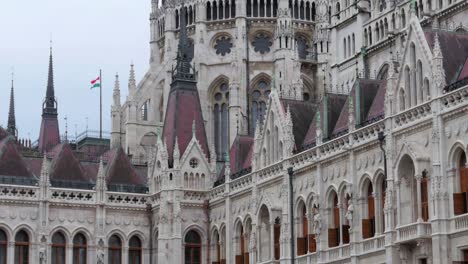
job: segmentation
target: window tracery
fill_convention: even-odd
[[[227,82],[223,82],[222,84],[217,87],[214,93],[213,100],[213,111],[214,123],[215,147],[218,161],[224,161],[226,154],[228,150],[228,140],[229,108],[229,86]]]
[[[263,79],[254,86],[250,94],[250,124],[251,132],[252,136],[255,132],[255,127],[258,120],[260,124],[263,123],[265,113],[266,109],[266,104],[271,91],[270,83]]]

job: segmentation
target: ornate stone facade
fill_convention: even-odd
[[[6,174],[0,185],[0,252],[6,252],[8,264],[16,263],[15,250],[28,250],[29,263],[49,263],[62,249],[68,264],[81,255],[90,263],[243,263],[290,263],[294,256],[296,263],[448,263],[468,259],[468,173],[466,155],[468,148],[468,37],[466,33],[468,10],[466,1],[324,1],[243,0],[239,1],[166,1],[160,7],[155,0],[151,11],[151,48],[150,69],[137,86],[132,67],[127,100],[120,104],[120,82],[116,81],[112,111],[112,150],[104,155],[99,164],[74,161],[64,147],[52,151],[40,162],[17,156],[11,138],[0,130],[0,175]],[[68,174],[81,176],[92,187],[73,187]],[[132,166],[123,151],[128,155],[146,161],[146,166]],[[144,182],[148,190],[136,191]],[[68,182],[57,187],[56,179]],[[15,170],[5,164],[15,161]],[[30,173],[29,181],[20,177]]]

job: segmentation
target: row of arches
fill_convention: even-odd
[[[184,10],[180,9],[176,9],[175,12],[175,24],[176,28],[179,28],[181,24],[181,15],[184,14],[185,14],[185,22],[187,26],[193,25],[195,23],[196,19],[196,8],[191,5],[187,6],[183,6]]]
[[[353,32],[352,35],[349,35],[343,39],[343,59],[347,59],[349,57],[354,56],[355,52],[356,54],[355,41],[355,36]]]
[[[206,4],[206,20],[208,21],[219,20],[235,18],[236,16],[236,4],[235,0],[211,0],[213,1],[208,1]]]
[[[246,3],[246,11],[247,17],[276,17],[277,15],[278,4],[278,0],[247,0]]]
[[[190,174],[186,172],[185,174],[184,172],[184,188],[191,189],[198,189],[196,190],[204,189],[206,183],[205,174],[195,173],[190,173]]]
[[[375,22],[374,27],[371,25],[364,29],[364,44],[367,46],[371,46],[374,40],[376,44],[377,42],[384,39],[388,35],[389,29],[388,21],[386,17],[379,21]],[[392,14],[391,19],[392,26],[392,30],[396,29],[395,20],[395,14]],[[402,16],[404,17],[404,11]],[[373,39],[373,36],[375,36],[375,39]]]
[[[431,94],[430,91],[430,86],[428,77],[424,77],[423,66],[422,61],[416,58],[416,50],[414,42],[410,42],[409,59],[409,63],[405,65],[403,74],[404,86],[400,88],[399,93],[399,110],[402,111],[404,110],[425,102],[430,99]]]
[[[264,147],[262,153],[262,167],[265,167],[280,160],[282,160],[283,156],[283,142],[279,138],[279,129],[275,121],[275,116],[273,112],[270,112],[270,119],[268,125],[264,129]]]
[[[295,19],[305,20],[310,21],[315,21],[316,19],[316,5],[314,1],[294,0],[289,0],[289,8],[291,12],[291,16]]]
[[[8,256],[8,251],[9,239],[6,231],[0,228],[0,263],[7,263],[7,258],[12,257],[14,264],[21,264],[36,263],[31,261],[31,247],[33,244],[29,232],[23,229],[19,230],[14,236],[14,256]],[[57,231],[52,235],[50,247],[51,264],[63,264],[67,263],[67,252],[68,244],[67,239],[64,233],[60,231]],[[84,233],[79,232],[74,235],[72,242],[72,264],[82,264],[88,262],[88,251],[89,243],[87,237]],[[108,264],[122,264],[122,254],[123,246],[122,239],[117,235],[112,235],[108,241]],[[128,264],[142,264],[142,245],[141,240],[136,234],[130,238],[128,246]],[[38,261],[42,261],[47,258],[46,252],[40,252]]]

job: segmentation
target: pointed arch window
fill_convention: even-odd
[[[6,264],[7,258],[7,249],[8,241],[6,233],[2,230],[0,228],[0,264]]]
[[[128,263],[131,264],[141,264],[142,262],[142,245],[141,240],[136,236],[134,236],[130,239],[129,244],[129,256]]]
[[[29,247],[30,243],[29,236],[23,229],[16,234],[15,239],[15,252],[14,263],[17,264],[28,264],[29,262]]]
[[[64,264],[65,262],[65,256],[66,240],[64,236],[61,232],[57,232],[53,235],[52,240],[51,264]]]
[[[267,101],[271,91],[270,84],[268,80],[262,79],[255,85],[251,91],[249,96],[250,100],[250,125],[251,131],[249,132],[253,135],[255,132],[257,121],[260,123],[263,123],[264,116],[265,114]]]
[[[147,99],[140,108],[140,117],[142,121],[147,121],[148,119],[148,115],[150,104],[150,99]]]
[[[214,129],[215,141],[215,147],[218,161],[224,161],[229,145],[228,135],[229,123],[229,86],[227,82],[222,82],[216,89],[214,93],[213,104]]]
[[[79,233],[74,237],[73,242],[73,264],[86,264],[87,262],[87,240],[86,238],[83,234]]]
[[[201,264],[201,240],[200,235],[196,232],[192,230],[186,234],[184,241],[185,242],[184,263],[186,264]]]
[[[108,257],[108,264],[121,264],[122,262],[122,242],[120,238],[116,235],[112,235],[109,240]]]

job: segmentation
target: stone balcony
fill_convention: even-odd
[[[416,242],[417,240],[430,238],[432,230],[431,229],[431,223],[425,222],[417,222],[409,224],[401,226],[400,226],[396,228],[397,232],[397,238],[396,243],[403,243]]]

